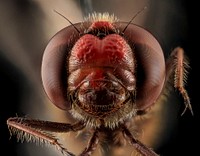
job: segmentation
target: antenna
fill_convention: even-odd
[[[144,7],[136,13],[128,23],[122,32],[122,35],[126,30],[127,28],[137,16],[139,14],[144,11],[147,7],[146,6]]]
[[[80,32],[78,28],[66,17],[60,13],[55,10],[53,10],[53,11],[65,19],[74,27],[76,31],[80,34]]]

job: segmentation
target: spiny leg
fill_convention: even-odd
[[[81,156],[90,156],[92,153],[96,148],[98,144],[99,140],[99,132],[97,129],[93,134],[93,135],[88,144],[88,145],[80,155]]]
[[[77,131],[84,128],[85,126],[84,124],[80,122],[73,125],[64,123],[60,123],[47,121],[35,120],[26,118],[14,117],[13,118],[9,118],[7,121],[7,124],[10,130],[11,134],[15,134],[17,135],[17,139],[23,141],[23,140],[30,141],[37,141],[40,143],[48,143],[54,145],[59,150],[63,153],[64,153],[68,156],[74,156],[74,155],[61,145],[58,141],[59,140],[50,133],[55,132],[62,132]],[[49,133],[46,132],[51,132]]]
[[[185,82],[186,84],[187,74],[187,68],[189,68],[188,62],[184,55],[184,50],[182,48],[178,47],[172,51],[172,52],[169,59],[167,61],[166,68],[167,72],[167,76],[170,76],[173,72],[174,74],[174,87],[178,89],[182,96],[184,100],[185,106],[185,108],[182,114],[182,116],[189,107],[190,112],[191,110],[191,112],[193,116],[193,112],[192,107],[190,103],[190,99],[186,90],[184,87]]]
[[[146,146],[138,140],[134,138],[128,129],[124,126],[122,130],[122,131],[127,138],[128,138],[131,145],[134,146],[134,147],[138,152],[144,156],[158,156],[154,151]]]

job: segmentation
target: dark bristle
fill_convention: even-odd
[[[66,17],[60,13],[55,10],[54,11],[54,12],[61,16],[65,19],[74,27],[76,31],[80,34],[80,32],[78,28]]]

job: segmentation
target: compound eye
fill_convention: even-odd
[[[131,46],[137,62],[136,77],[136,85],[137,89],[136,94],[136,104],[138,109],[141,110],[145,109],[149,107],[155,103],[162,91],[165,80],[165,62],[163,52],[160,46],[160,45],[153,35],[152,36],[149,32],[142,28],[138,26],[131,24],[130,24],[124,33],[124,37],[130,42],[130,46]],[[126,23],[120,23],[121,27],[119,28],[122,29],[128,24]]]
[[[79,38],[79,33],[75,30],[73,26],[69,26],[60,31],[51,39],[46,48],[44,52],[43,57],[41,71],[43,86],[45,91],[51,102],[60,108],[66,110],[71,108],[71,105],[68,94],[67,87],[68,72],[67,71],[67,59],[69,54],[72,47]],[[76,23],[78,24],[75,24],[78,29],[80,28],[80,23]]]

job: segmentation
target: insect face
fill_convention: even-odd
[[[71,51],[69,58],[69,77],[68,81],[69,87],[69,93],[73,92],[75,102],[71,104],[74,109],[73,112],[79,111],[78,112],[82,117],[87,117],[91,116],[90,120],[94,122],[99,124],[94,126],[100,126],[102,119],[105,123],[105,126],[112,122],[114,126],[115,122],[109,120],[112,119],[109,115],[116,116],[115,121],[119,120],[125,117],[118,115],[118,110],[122,114],[124,114],[123,109],[126,108],[126,114],[133,113],[133,95],[135,90],[135,86],[134,65],[135,67],[134,57],[131,49],[123,37],[111,31],[113,31],[110,22],[103,22],[92,23],[96,28],[90,27],[89,34],[84,35],[76,42]],[[77,109],[78,106],[81,109]]]
[[[79,30],[78,34],[72,26],[65,28],[54,36],[46,48],[43,59],[42,70],[42,77],[44,86],[47,94],[54,104],[63,109],[71,108],[70,111],[74,117],[85,122],[94,127],[98,127],[102,124],[109,127],[114,127],[128,118],[131,118],[139,109],[143,110],[152,105],[156,100],[161,92],[165,79],[165,66],[163,53],[161,48],[156,39],[147,31],[131,23],[124,33],[123,31],[127,23],[118,22],[115,17],[104,14],[94,14],[83,23],[79,23],[74,26]],[[49,67],[50,63],[53,66]]]

